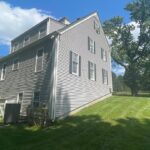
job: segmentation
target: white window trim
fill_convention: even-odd
[[[22,103],[24,99],[24,91],[20,92],[17,94],[17,103],[18,103],[22,104]],[[22,92],[23,95],[21,103],[20,103],[19,98],[19,94],[21,94]]]
[[[107,62],[107,51],[105,49],[101,48],[101,55],[104,55],[100,57],[103,59],[102,60],[106,62]],[[102,50],[103,50],[103,54],[102,54]]]
[[[25,36],[25,37],[23,41],[23,47],[24,47],[30,44],[30,40],[30,36],[29,35]],[[28,40],[29,42],[26,44],[25,38],[29,37],[27,38],[29,38]]]
[[[19,59],[19,58],[15,58],[13,61],[12,70],[14,71],[19,70],[19,64],[20,66]],[[18,68],[16,69],[14,69],[14,61],[17,60],[18,59]]]
[[[104,85],[108,85],[108,71],[104,69],[102,69],[102,80],[104,81],[102,81]],[[106,76],[103,74],[106,73]],[[106,81],[105,83],[105,79],[107,79]]]
[[[6,65],[8,64],[3,64],[1,71],[0,81],[1,79],[1,81],[5,80],[6,74],[6,67],[5,70],[5,77],[3,73],[4,67],[4,65],[8,66]]]
[[[48,27],[44,26],[40,28],[38,34],[38,39],[42,38],[41,37],[41,30],[44,29],[45,29],[45,37],[47,33],[47,28]]]
[[[100,27],[99,22],[98,24],[95,20],[94,22],[94,29],[97,34],[100,34]]]
[[[89,79],[92,81],[96,81],[96,70],[95,66],[96,64],[90,61],[89,61],[88,65],[89,64],[88,68],[89,66]],[[91,67],[90,69],[91,64],[90,66],[91,62],[94,66],[94,74],[93,78],[91,78],[90,73]]]
[[[73,54],[76,54],[78,56],[77,60],[78,58],[78,60],[77,73],[73,72],[73,59],[72,60],[71,64],[72,62],[71,67],[71,73],[74,75],[79,76],[79,57],[80,57],[79,54],[78,54],[74,52],[72,52],[72,56],[71,57],[73,58]]]
[[[43,69],[44,61],[44,48],[42,47],[43,48],[39,48],[36,53],[36,57],[35,66],[35,72],[41,72]],[[42,58],[42,69],[37,71],[37,62],[38,58],[37,55],[40,50],[42,50],[43,51]]]
[[[88,40],[89,44],[88,42],[88,48],[91,53],[94,54],[96,53],[96,51],[95,47],[96,49],[95,45],[95,41],[91,38],[88,36]]]

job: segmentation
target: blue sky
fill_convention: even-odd
[[[0,29],[4,29],[0,31],[2,34],[0,36],[0,56],[4,56],[4,55],[8,54],[10,42],[10,40],[22,32],[34,25],[48,15],[52,16],[58,19],[59,19],[64,16],[68,17],[71,21],[75,20],[75,19],[86,15],[96,10],[99,14],[100,18],[102,22],[111,18],[115,16],[122,16],[126,19],[125,20],[126,23],[130,22],[129,14],[124,9],[124,8],[128,3],[132,1],[133,0],[79,0],[8,0],[2,1],[0,0],[0,10],[1,8],[0,13],[5,15],[8,10],[7,17],[8,15],[8,20],[12,21],[10,22],[6,22],[6,18],[1,15],[0,22]],[[19,20],[22,25],[18,25],[16,22]],[[18,16],[14,13],[19,13],[23,15]],[[24,18],[24,21],[20,21],[21,19],[23,20]],[[9,19],[9,15],[10,13],[10,19]],[[18,17],[16,19],[15,16],[16,16]],[[9,27],[6,26],[9,24]],[[14,20],[11,18],[15,18]],[[5,37],[4,39],[2,38]]]

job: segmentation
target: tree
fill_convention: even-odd
[[[131,90],[132,95],[137,95],[140,88],[141,80],[141,78],[144,74],[144,70],[143,72],[142,67],[145,67],[149,60],[148,58],[150,54],[150,5],[150,1],[148,0],[137,0],[133,2],[128,4],[125,9],[130,12],[130,16],[131,20],[132,21],[136,24],[137,24],[140,31],[139,35],[137,39],[134,38],[133,34],[132,34],[134,29],[135,31],[135,26],[132,24],[126,24],[123,22],[123,18],[118,16],[104,22],[103,26],[104,28],[105,33],[110,40],[111,38],[112,44],[111,42],[112,52],[112,57],[114,61],[124,67],[125,69],[124,81]]]
[[[125,92],[129,91],[129,89],[125,84],[123,78],[123,76],[121,75],[117,76],[113,71],[112,73],[113,87],[113,91],[116,92],[122,92],[127,91]]]

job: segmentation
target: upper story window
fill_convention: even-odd
[[[96,47],[94,39],[93,41],[89,36],[88,39],[88,49],[90,52],[95,54],[96,52]]]
[[[1,70],[1,78],[0,79],[3,80],[5,79],[6,73],[6,66],[8,65],[4,64]]]
[[[30,36],[26,36],[24,39],[24,46],[29,44],[30,42]]]
[[[103,84],[108,84],[108,71],[107,71],[104,69],[102,69],[102,78]]]
[[[101,49],[101,59],[105,61],[107,61],[107,54],[106,49],[105,51],[102,47]]]
[[[77,75],[78,77],[81,73],[80,71],[81,67],[81,57],[77,54],[71,51],[70,52],[70,73],[73,74]]]
[[[89,79],[95,81],[96,81],[96,64],[92,63],[93,62],[88,61],[88,65],[89,75]]]
[[[18,59],[14,59],[13,63],[12,70],[18,70],[19,68],[19,59],[17,58]]]
[[[19,47],[18,43],[14,43],[13,45],[12,52],[15,52],[18,48]]]
[[[35,72],[39,72],[42,71],[43,67],[43,61],[44,53],[44,49],[42,48],[38,50],[36,56],[35,70]]]
[[[40,105],[40,92],[34,92],[33,103],[33,107],[39,107]]]
[[[39,38],[41,38],[45,36],[46,34],[46,27],[42,27],[39,31]]]
[[[99,33],[100,35],[100,28],[99,24],[95,21],[94,22],[94,29],[98,35]]]

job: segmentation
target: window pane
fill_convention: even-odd
[[[89,69],[90,73],[89,71],[90,76],[90,80],[95,80],[95,75],[96,71],[95,68],[95,64],[91,62],[89,64]]]
[[[108,84],[108,72],[106,70],[102,69],[102,72],[103,84]]]
[[[4,80],[6,75],[6,66],[8,65],[4,64],[1,70],[1,80]]]
[[[19,60],[17,59],[15,59],[13,65],[13,70],[17,70],[19,67]]]
[[[77,74],[78,74],[79,68],[79,55],[75,53],[72,53],[72,73]]]
[[[77,73],[78,65],[76,62],[73,62],[72,71],[75,73]]]
[[[18,97],[18,101],[21,102],[23,99],[23,93],[19,93]]]
[[[40,57],[43,55],[43,50],[41,49],[42,50],[38,50],[37,56]]]
[[[36,62],[36,70],[35,71],[37,72],[42,70],[43,68],[43,49],[37,51]]]

